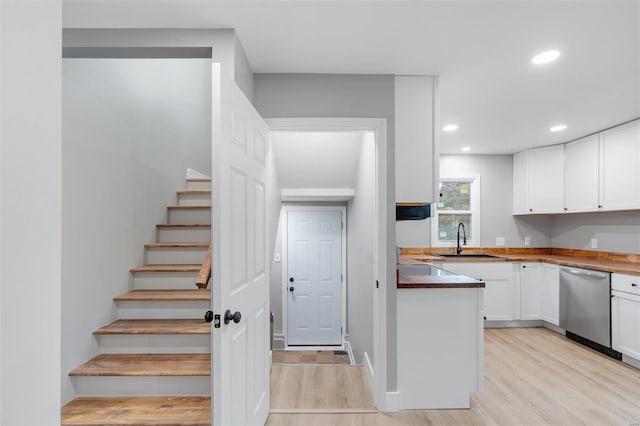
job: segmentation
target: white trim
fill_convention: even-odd
[[[311,206],[283,205],[281,210],[282,230],[282,308],[283,330],[285,345],[285,350],[289,351],[302,350],[329,350],[344,349],[345,336],[347,328],[347,287],[348,283],[347,270],[346,244],[347,240],[347,225],[346,206],[337,205],[333,206],[321,205],[323,206]],[[341,272],[343,279],[341,283],[341,326],[341,344],[328,346],[302,345],[290,346],[288,342],[288,292],[284,291],[288,286],[288,213],[294,211],[339,211],[341,214],[341,218],[343,226],[341,232],[341,243],[342,247],[341,254]]]
[[[445,173],[440,176],[438,182],[445,181],[469,181],[471,186],[471,210],[472,222],[471,231],[472,239],[467,239],[467,247],[479,247],[481,242],[480,211],[480,206],[481,176],[476,174],[452,173]],[[438,238],[438,221],[437,202],[433,214],[433,220],[431,220],[431,228],[432,240],[431,245],[434,247],[456,247],[457,241],[440,242]],[[467,211],[446,211],[446,213],[458,213],[467,214]]]
[[[370,360],[369,356],[367,352],[364,352],[362,363],[365,369],[370,386],[372,387],[374,383],[374,373],[373,366]]]
[[[186,174],[186,178],[189,179],[210,179],[210,176],[209,176],[194,169],[188,168]]]
[[[386,411],[390,412],[399,411],[400,409],[400,393],[399,391],[396,391],[392,392],[386,392],[386,403],[387,409]]]
[[[349,340],[348,339],[348,335],[344,343],[345,349],[349,357],[350,364],[352,365],[356,365],[355,359],[351,345]]]
[[[396,200],[390,200],[388,194],[388,187],[395,188],[395,175],[387,175],[387,126],[386,119],[378,118],[277,118],[265,120],[272,130],[305,130],[334,131],[356,130],[373,131],[375,135],[375,177],[374,236],[374,277],[379,283],[379,288],[374,291],[373,322],[373,368],[374,374],[373,392],[375,405],[381,411],[388,411],[387,381],[387,293],[389,284],[395,286],[395,248],[393,243],[389,243],[387,231],[391,232],[391,240],[395,241],[393,233],[395,226],[395,219],[391,209]],[[399,406],[396,402],[395,409],[397,410]]]
[[[288,188],[286,189],[281,189],[281,201],[286,202],[340,202],[352,200],[355,194],[355,190],[351,188]]]

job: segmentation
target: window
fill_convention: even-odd
[[[457,246],[457,234],[459,222],[464,224],[468,246],[479,246],[480,240],[479,230],[480,218],[479,206],[480,176],[446,176],[440,178],[439,189],[439,200],[435,203],[432,221],[432,246]],[[461,244],[463,234],[461,233]]]

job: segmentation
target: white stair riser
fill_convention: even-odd
[[[187,181],[186,185],[186,189],[193,190],[210,190],[211,188],[211,182],[203,182],[191,181]]]
[[[197,288],[195,284],[197,278],[198,272],[135,272],[133,275],[133,285],[134,289],[192,289]]]
[[[101,335],[97,336],[99,348],[99,353],[106,354],[163,354],[180,353],[184,354],[193,353],[211,353],[211,338],[210,334],[152,335],[146,335],[138,334],[136,335]]]
[[[154,247],[146,249],[145,264],[201,264],[204,260],[207,254],[208,247],[182,247],[176,247],[160,248]]]
[[[178,205],[190,206],[197,205],[206,205],[211,206],[211,194],[188,194],[182,193],[184,194],[178,194]]]
[[[89,397],[112,396],[211,396],[211,376],[138,376],[134,377],[124,376],[73,376],[72,381],[78,396]]]
[[[211,243],[211,228],[207,227],[196,227],[192,228],[188,227],[180,227],[176,228],[158,228],[157,237],[157,242],[160,243],[183,242],[191,242],[196,243],[198,242]]]
[[[205,312],[211,309],[211,301],[203,300],[205,301],[121,301],[117,302],[118,319],[199,319],[204,318]]]
[[[211,224],[211,208],[203,208],[201,209],[170,209],[168,215],[168,224]]]

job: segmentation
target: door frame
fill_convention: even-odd
[[[302,205],[288,204],[282,206],[281,212],[282,228],[282,260],[281,264],[282,272],[282,315],[285,350],[294,351],[301,350],[343,350],[345,347],[345,338],[347,327],[347,305],[346,301],[348,284],[346,247],[347,237],[347,225],[346,206],[342,205]],[[341,236],[341,273],[343,278],[341,284],[341,344],[328,346],[289,346],[288,341],[288,292],[283,290],[288,287],[288,213],[293,211],[339,211],[341,214],[342,225]]]
[[[392,303],[390,317],[393,322],[390,327],[392,342],[395,342],[395,295],[396,291],[395,268],[395,244],[389,244],[388,241],[395,241],[395,177],[389,168],[386,118],[310,118],[277,118],[265,119],[271,130],[314,131],[372,131],[375,136],[375,198],[373,210],[374,223],[374,278],[379,285],[374,288],[373,299],[373,362],[366,369],[373,392],[375,406],[381,411],[398,411],[397,391],[387,391],[388,370],[395,371],[395,346],[388,348],[388,298]]]

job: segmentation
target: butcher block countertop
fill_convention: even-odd
[[[438,289],[451,288],[485,288],[485,283],[463,275],[454,274],[444,270],[434,267],[429,267],[423,263],[407,260],[398,265],[397,274],[397,288],[404,289],[410,288],[415,289],[438,288]]]
[[[550,248],[463,248],[463,254],[489,254],[501,257],[495,258],[445,258],[436,256],[440,254],[455,254],[454,248],[401,248],[401,263],[410,263],[421,262],[425,263],[472,262],[543,262],[603,271],[636,275],[640,275],[640,254],[621,253],[581,250]]]

